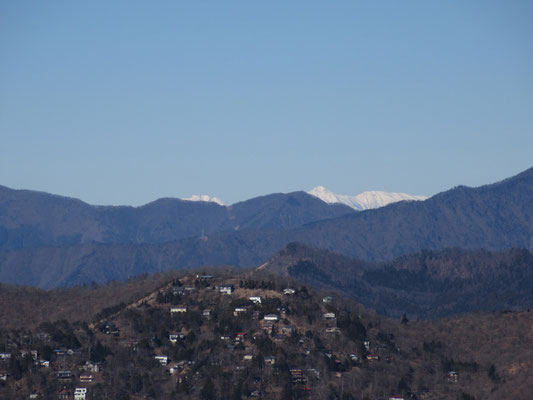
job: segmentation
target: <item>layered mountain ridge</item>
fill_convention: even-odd
[[[205,195],[196,195],[186,199],[162,198],[138,207],[126,206],[94,206],[77,199],[47,193],[28,190],[16,190],[0,186],[0,249],[33,248],[47,246],[67,246],[93,242],[110,243],[161,243],[191,237],[233,230],[288,229],[324,219],[334,218],[353,213],[353,209],[360,210],[380,207],[389,203],[404,200],[414,200],[414,196],[381,192],[369,192],[356,196],[358,203],[354,206],[356,200],[339,201],[318,193],[293,192],[288,194],[278,193],[261,196],[227,206],[218,198]]]
[[[338,204],[327,204],[316,198],[303,192],[295,192],[287,194],[274,194],[258,197],[228,206],[202,200],[194,201],[171,198],[163,198],[139,207],[123,206],[93,206],[76,199],[39,192],[24,190],[15,190],[0,186],[0,249],[9,249],[75,245],[93,242],[110,243],[160,243],[217,232],[240,230],[275,229],[284,229],[299,226],[313,221],[341,216],[355,211],[344,205]]]
[[[460,186],[434,196],[424,201],[402,201],[376,209],[357,212],[343,204],[328,205],[316,198],[303,192],[265,196],[228,207],[223,207],[213,203],[178,201],[174,199],[162,199],[142,207],[135,224],[127,221],[140,210],[125,207],[110,211],[105,207],[99,209],[110,213],[100,220],[91,216],[98,210],[81,202],[60,198],[71,207],[84,213],[49,213],[59,208],[45,195],[43,201],[33,202],[8,198],[20,192],[0,189],[0,235],[4,250],[0,252],[0,281],[19,284],[29,284],[45,288],[85,283],[127,279],[136,275],[171,269],[221,265],[256,267],[293,241],[313,247],[328,250],[347,257],[364,261],[382,261],[426,250],[441,250],[447,248],[502,250],[514,248],[533,249],[533,168],[504,181],[476,188]],[[48,220],[69,225],[75,215],[81,237],[69,245],[67,241],[58,246],[56,241],[49,245],[29,246],[26,242],[43,243],[44,232],[54,238],[73,235],[59,225],[50,233],[42,228]],[[197,225],[187,225],[184,218],[169,219],[176,212],[175,205],[192,207],[186,218],[203,217],[204,236]],[[94,232],[112,239],[111,243],[95,243],[89,234]],[[146,229],[136,223],[146,221],[152,228]],[[110,222],[128,222],[116,229]],[[17,248],[18,238],[25,241]],[[170,241],[171,234],[180,238]],[[222,226],[225,230],[215,230]]]

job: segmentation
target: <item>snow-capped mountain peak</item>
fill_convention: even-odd
[[[188,198],[183,198],[183,200],[192,201],[215,202],[214,203],[221,205],[225,205],[223,201],[220,199],[216,197],[212,197],[208,195],[194,195]]]
[[[317,186],[308,192],[308,194],[310,194],[316,197],[317,197],[327,203],[338,203],[343,201],[339,201],[339,195],[337,195],[322,186]]]
[[[342,203],[356,210],[364,210],[378,208],[395,202],[407,200],[424,200],[428,198],[425,196],[416,196],[403,193],[395,193],[380,191],[367,191],[354,196],[348,195],[343,195],[335,194],[322,186],[318,186],[307,192],[310,194],[322,200],[327,203]]]

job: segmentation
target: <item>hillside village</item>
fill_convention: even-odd
[[[531,313],[503,313],[478,317],[479,327],[490,322],[493,336],[479,341],[471,334],[450,330],[449,326],[460,326],[452,320],[439,322],[386,319],[332,292],[317,292],[294,281],[254,273],[210,274],[185,272],[159,288],[129,304],[122,303],[104,309],[91,321],[58,321],[42,323],[35,331],[22,328],[0,331],[0,397],[18,399],[38,398],[55,399],[243,399],[254,398],[277,399],[463,399],[500,398],[502,392],[509,392],[513,382],[532,372],[533,360],[530,351],[521,350],[515,340],[522,342],[525,349],[533,349],[532,331],[510,342],[507,329],[528,332],[522,327],[533,326]],[[517,365],[516,357],[499,363],[495,356],[494,341],[500,345],[500,351],[521,352],[521,360]]]
[[[0,1],[0,351],[0,400],[533,400],[533,1],[183,1]]]

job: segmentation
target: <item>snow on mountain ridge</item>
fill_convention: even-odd
[[[407,200],[414,200],[418,201],[427,199],[429,197],[411,195],[404,193],[395,193],[380,191],[367,191],[354,196],[336,194],[321,186],[317,186],[309,191],[308,193],[316,197],[329,204],[336,203],[341,203],[347,205],[352,208],[360,211],[370,209],[378,208],[395,202]]]
[[[223,201],[220,199],[216,197],[212,197],[208,195],[194,195],[188,198],[184,198],[181,200],[194,201],[213,202],[223,206],[224,205],[225,205]]]
[[[307,192],[308,194],[312,195],[329,204],[339,203],[344,204],[356,210],[362,211],[363,210],[379,208],[395,202],[407,200],[426,200],[427,196],[416,196],[403,193],[396,193],[380,191],[367,191],[354,196],[336,194],[322,186],[318,186]],[[194,195],[182,200],[193,201],[213,202],[222,206],[226,205],[220,198],[203,194],[205,195]]]

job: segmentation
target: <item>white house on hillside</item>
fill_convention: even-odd
[[[232,294],[234,290],[234,286],[230,284],[224,284],[219,287],[219,292],[223,294]]]
[[[86,398],[87,392],[87,388],[76,388],[74,394],[74,399],[77,400],[85,400]]]

